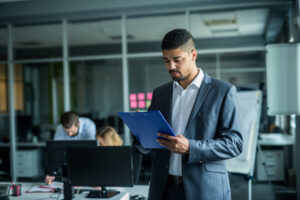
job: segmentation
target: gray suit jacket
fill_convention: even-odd
[[[203,81],[200,88],[188,121],[184,136],[189,139],[190,145],[190,154],[182,156],[182,171],[186,200],[226,200],[231,199],[230,187],[226,167],[223,160],[238,156],[242,151],[243,140],[240,131],[240,123],[237,108],[235,87],[229,84],[210,77],[205,73]],[[167,179],[170,154],[169,150],[164,149],[154,150],[153,166],[149,192],[149,200],[158,200],[162,199]],[[172,113],[172,103],[173,81],[153,90],[153,98],[149,110],[159,110],[171,125],[171,115],[177,113]]]

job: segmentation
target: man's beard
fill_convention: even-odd
[[[73,137],[77,136],[79,131],[77,131],[77,133],[69,137]]]
[[[174,81],[181,81],[185,79],[186,77],[182,75],[180,71],[174,70],[169,70],[169,72],[171,76]],[[178,76],[172,76],[171,73],[174,72],[178,72],[176,73],[180,74],[179,78]]]

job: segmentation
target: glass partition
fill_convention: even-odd
[[[0,138],[5,141],[5,137],[6,139],[9,137],[7,137],[9,133],[9,116],[8,109],[9,111],[8,104],[8,89],[7,70],[7,65],[1,64],[0,65]]]
[[[234,69],[243,68],[241,69],[250,68],[258,68],[265,67],[265,52],[258,52],[254,51],[256,52],[244,52],[230,53],[226,53],[220,54],[220,62],[223,69]]]
[[[198,54],[196,62],[198,68],[200,68],[206,73],[210,76],[216,78],[216,54]]]
[[[7,65],[3,64],[0,64],[0,113],[3,114],[8,112],[8,85],[7,70]]]
[[[231,83],[237,86],[244,87],[248,87],[254,89],[260,89],[265,82],[265,52],[239,52],[237,53],[228,53],[220,54],[221,78],[223,80]]]
[[[122,49],[121,45],[122,41],[121,30],[121,18],[113,18],[111,19],[99,19],[99,20],[79,22],[73,21],[68,22],[68,39],[70,56],[83,56],[109,54],[121,54]]]
[[[20,26],[13,26],[14,50],[14,56],[16,60],[25,59],[53,58],[62,57],[62,23],[56,23],[54,24],[43,24]]]
[[[224,71],[221,75],[221,80],[228,82],[234,85],[238,86],[242,88],[249,89],[262,89],[264,88],[265,80],[265,73],[263,72],[232,72],[224,73]]]
[[[0,39],[1,37],[0,44],[0,61],[7,61],[7,52],[8,38],[8,34],[7,27],[5,26],[1,26],[0,24]]]
[[[97,128],[99,128],[104,125],[110,125],[116,128],[118,132],[122,134],[123,128],[123,123],[120,122],[117,116],[117,112],[123,111],[123,105],[122,70],[122,66],[121,59],[107,59],[103,60],[83,61],[70,62],[71,100],[71,105],[72,109],[78,112],[82,116],[89,117],[95,121]]]
[[[59,119],[58,111],[62,105],[58,104],[63,101],[58,99],[59,88],[58,79],[62,79],[62,74],[60,73],[62,65],[61,63],[43,63],[25,64],[24,63],[15,65],[16,81],[15,92],[16,122],[17,128],[17,137],[18,141],[31,141],[36,139],[44,141],[45,140],[52,139],[55,129]],[[55,76],[56,72],[60,77]]]
[[[9,138],[9,93],[8,88],[9,90],[8,79],[8,70],[7,65],[1,64],[0,65],[0,131],[0,135],[1,139],[5,141]],[[18,64],[17,63],[14,67],[14,107],[17,114],[23,111],[24,109],[24,93],[23,70],[22,65]]]
[[[154,89],[159,86],[172,80],[169,74],[166,69],[163,61],[161,57],[149,57],[147,58],[135,58],[129,59],[129,88],[130,96],[129,94],[130,106],[130,110],[137,110],[135,109],[145,110],[149,107],[152,97],[152,93]]]
[[[22,65],[18,64],[14,66],[14,87],[15,99],[14,97],[15,103],[15,109],[16,111],[20,111],[24,109],[23,96],[24,93],[22,89],[23,87],[23,78],[22,73],[23,75],[23,70]],[[1,64],[0,65],[0,113],[8,113],[9,109],[9,105],[8,100],[9,102],[8,91],[8,70],[7,65]]]

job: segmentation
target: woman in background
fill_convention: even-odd
[[[99,128],[96,133],[96,138],[101,146],[121,146],[123,143],[123,141],[114,128],[110,126],[106,126]]]

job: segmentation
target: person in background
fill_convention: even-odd
[[[54,140],[95,140],[96,132],[96,126],[94,122],[90,119],[89,118],[79,117],[78,113],[77,113],[73,111],[68,111],[70,112],[66,112],[61,115],[61,123],[57,128],[54,136]],[[46,184],[50,184],[53,182],[55,178],[54,176],[46,175],[45,180]]]
[[[123,140],[121,138],[114,128],[110,126],[106,126],[99,128],[96,133],[96,139],[98,140],[99,146],[120,146],[123,144]],[[55,179],[55,178],[56,177],[47,175],[45,179],[45,181],[47,184],[51,184]]]
[[[106,126],[99,128],[96,133],[96,138],[101,146],[121,146],[123,143],[123,141],[114,128],[110,126]]]
[[[68,111],[70,112],[66,112],[61,115],[61,123],[57,128],[54,136],[54,140],[93,140],[95,139],[96,131],[96,126],[95,124],[91,119],[83,117],[79,117],[78,113],[77,113],[73,111]]]

